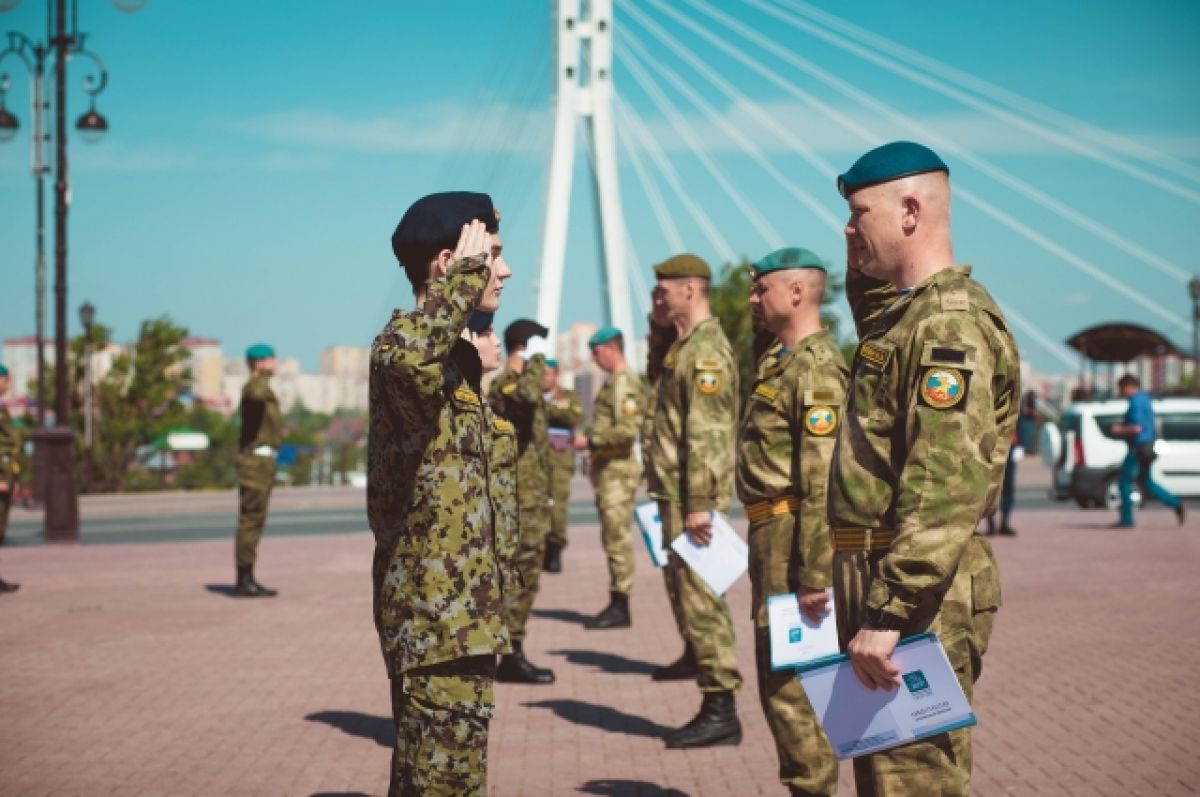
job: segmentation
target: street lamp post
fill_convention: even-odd
[[[1192,278],[1189,283],[1189,291],[1193,304],[1193,319],[1192,378],[1193,392],[1200,396],[1200,276]]]
[[[104,89],[108,74],[99,58],[85,48],[86,35],[77,30],[77,0],[72,0],[69,25],[67,0],[47,0],[48,43],[35,43],[22,33],[9,32],[7,49],[0,53],[0,62],[12,54],[24,63],[32,77],[34,177],[37,181],[38,255],[37,306],[39,350],[39,428],[34,434],[35,497],[40,494],[45,504],[44,534],[46,542],[77,542],[79,538],[78,486],[75,475],[75,437],[70,425],[69,406],[67,324],[67,221],[69,202],[69,178],[67,154],[66,99],[67,62],[71,56],[84,56],[92,61],[97,71],[85,77],[83,88],[91,99],[89,110],[75,124],[87,141],[104,132],[109,125],[94,107],[95,97]],[[44,200],[43,177],[50,171],[42,150],[49,140],[54,143],[55,247],[55,427],[44,428],[45,401],[43,332],[44,260]],[[54,96],[52,104],[44,95],[45,61],[53,54]],[[6,109],[0,117],[0,136],[15,134],[20,122]],[[0,74],[0,109],[11,82],[7,74]],[[54,114],[53,136],[45,130],[44,117],[52,105]]]
[[[85,432],[84,437],[85,447],[90,457],[93,444],[94,394],[93,355],[94,351],[93,334],[93,326],[95,315],[95,307],[89,302],[85,302],[79,309],[80,319],[85,331],[84,350],[84,378]]]

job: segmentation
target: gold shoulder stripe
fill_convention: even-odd
[[[495,418],[493,421],[493,426],[496,431],[506,434],[515,434],[515,427],[510,421],[500,418]]]
[[[511,395],[515,392],[517,388],[517,384],[515,382],[504,385],[500,388],[500,392],[505,395]]]
[[[764,383],[760,383],[755,387],[754,394],[762,397],[772,402],[776,400],[779,392],[777,388],[771,386]]]
[[[859,355],[864,359],[882,368],[886,365],[890,357],[891,351],[874,345],[868,342],[863,342],[859,348]]]
[[[469,388],[461,384],[455,389],[453,394],[456,399],[477,406],[481,404],[480,398]]]

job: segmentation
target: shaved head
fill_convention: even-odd
[[[849,266],[871,276],[890,281],[900,287],[909,287],[934,272],[954,265],[950,236],[951,192],[948,175],[943,172],[928,172],[866,187],[852,193],[847,199],[851,215],[845,229]]]

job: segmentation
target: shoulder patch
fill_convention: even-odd
[[[695,385],[701,394],[710,395],[718,393],[721,388],[722,384],[721,376],[718,372],[709,370],[698,371],[695,377]]]
[[[715,358],[699,358],[695,364],[695,369],[701,371],[718,371],[722,370],[722,365],[721,361]]]
[[[946,410],[961,406],[968,393],[970,373],[946,366],[930,366],[923,371],[919,388],[919,392],[922,403],[934,409]]]
[[[465,385],[460,385],[452,392],[455,398],[466,403],[478,406],[481,402],[480,398],[470,388]]]
[[[945,311],[965,311],[970,309],[970,301],[967,292],[962,289],[953,289],[940,292],[941,308]]]
[[[858,355],[868,362],[882,369],[886,365],[890,358],[892,351],[868,342],[864,342],[859,345]]]
[[[495,418],[493,421],[493,428],[498,432],[505,434],[515,434],[515,426],[508,420],[501,418]]]
[[[628,397],[622,402],[621,409],[622,413],[628,416],[632,416],[638,414],[640,408],[636,399],[632,397]]]
[[[765,383],[760,382],[754,389],[754,395],[761,397],[771,402],[775,401],[779,393],[779,389]]]
[[[806,431],[813,435],[822,437],[830,435],[836,430],[838,423],[838,413],[834,407],[826,405],[816,405],[805,408],[804,422]]]
[[[500,392],[505,395],[511,395],[517,391],[517,385],[514,381],[504,385],[500,388]]]

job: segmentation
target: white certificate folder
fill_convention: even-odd
[[[902,745],[912,741],[975,725],[976,719],[937,636],[927,633],[901,640],[891,659],[900,668],[902,685],[896,688],[869,690],[858,680],[847,657],[843,655],[831,662],[800,669],[798,676],[839,760],[852,758]]]
[[[667,563],[667,553],[663,547],[663,536],[662,525],[657,502],[650,502],[636,507],[634,515],[654,567],[664,567]]]
[[[715,594],[722,595],[748,570],[748,547],[722,514],[714,511],[712,515],[711,542],[706,546],[694,545],[686,533],[679,534],[671,544],[672,550],[694,570]]]
[[[801,613],[798,597],[795,593],[768,596],[767,601],[767,612],[769,624],[770,660],[772,670],[776,671],[803,666],[807,668],[835,660],[840,656],[836,618],[834,611],[829,611],[820,621],[815,623]],[[828,589],[826,593],[832,606],[832,590]]]

